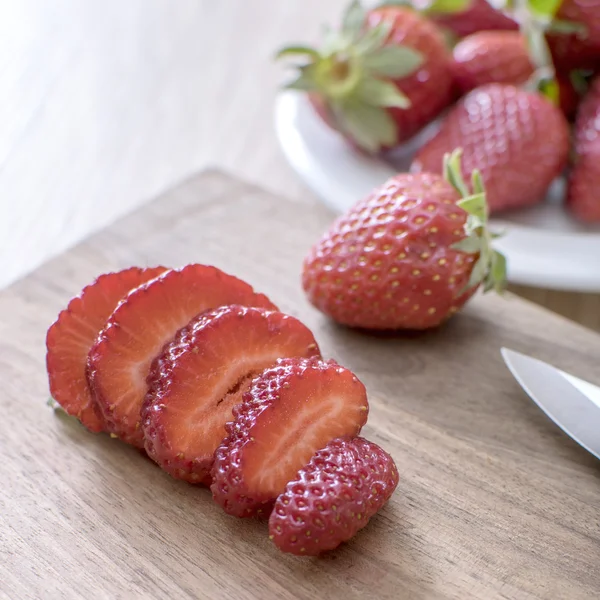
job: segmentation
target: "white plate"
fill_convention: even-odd
[[[275,110],[276,131],[283,150],[290,164],[316,194],[334,211],[343,212],[381,183],[400,170],[406,170],[415,149],[433,131],[431,127],[402,148],[393,159],[395,167],[379,159],[366,157],[354,151],[333,131],[326,126],[314,112],[304,95],[294,92],[283,92],[277,99]],[[507,257],[509,265],[509,280],[516,283],[553,289],[600,293],[600,230],[586,228],[574,222],[560,205],[564,183],[560,180],[553,186],[547,203],[534,208],[505,215],[502,220],[493,219],[494,227],[506,231],[506,235],[498,241],[497,246]]]

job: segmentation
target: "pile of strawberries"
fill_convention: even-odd
[[[173,477],[210,486],[214,499],[228,514],[240,516],[269,516],[270,537],[282,551],[311,556],[334,548],[351,537],[387,502],[399,480],[393,459],[377,445],[357,436],[367,420],[368,404],[365,387],[355,375],[332,360],[324,361],[311,331],[296,318],[281,313],[265,295],[255,292],[250,285],[216,268],[194,264],[181,269],[133,268],[100,276],[65,308],[47,333],[47,365],[51,395],[60,406],[92,432],[104,431],[142,450]]]
[[[463,149],[462,173],[467,180],[475,169],[480,172],[486,187],[488,204],[492,213],[529,206],[543,201],[553,180],[568,169],[568,184],[565,206],[579,221],[600,223],[600,80],[600,4],[599,0],[524,1],[507,3],[503,13],[482,0],[452,0],[444,2],[414,2],[421,10],[393,1],[365,11],[356,0],[350,7],[337,34],[329,32],[321,49],[297,45],[284,49],[279,55],[300,58],[298,75],[288,87],[306,92],[319,115],[360,151],[384,154],[405,142],[431,122],[439,119],[439,131],[418,150],[411,167],[412,172],[442,173],[444,155],[459,147]]]

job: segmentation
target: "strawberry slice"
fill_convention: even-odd
[[[170,342],[179,329],[188,324],[192,318],[207,310],[230,304],[236,304],[277,309],[266,296],[254,292],[250,285],[214,267],[194,264],[179,270],[171,270],[132,291],[112,314],[88,356],[88,379],[92,392],[104,418],[108,430],[124,441],[140,448],[144,446],[143,435],[140,425],[140,410],[148,388],[146,381],[153,359],[159,354],[166,343]]]
[[[152,365],[148,379],[149,388],[142,410],[142,420],[146,451],[150,457],[173,476],[193,483],[210,481],[210,474],[215,450],[226,436],[225,423],[231,420],[233,406],[240,403],[244,392],[250,388],[253,377],[275,363],[282,357],[307,357],[320,356],[317,344],[310,330],[298,320],[284,314],[263,309],[231,305],[201,314],[180,330],[171,343],[167,344]]]
[[[280,550],[298,555],[311,556],[333,549],[343,542],[347,541],[363,528],[389,499],[397,486],[399,478],[397,469],[391,456],[377,445],[362,438],[339,438],[331,442],[313,456],[307,466],[300,470],[295,479],[287,484],[285,492],[278,497],[269,520],[270,537]]]
[[[160,267],[143,269],[134,267],[118,272],[102,275],[82,290],[81,294],[70,301],[67,308],[60,313],[56,321],[48,330],[46,339],[47,353],[46,360],[51,395],[67,413],[78,418],[85,427],[93,432],[104,431],[104,423],[93,404],[85,373],[87,356],[100,331],[120,301],[130,290],[163,273],[167,269]]]
[[[280,360],[276,366],[265,371],[253,381],[241,404],[233,408],[234,421],[226,425],[228,436],[216,451],[212,475],[213,481],[211,488],[215,500],[228,514],[245,517],[266,513],[275,499],[301,468],[308,463],[313,454],[333,439],[342,436],[356,436],[367,420],[368,404],[365,387],[353,373],[332,361],[325,362],[318,359],[292,359]]]

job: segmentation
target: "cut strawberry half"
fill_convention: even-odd
[[[233,408],[234,421],[226,425],[228,436],[216,451],[212,475],[213,481],[211,488],[215,500],[228,514],[245,517],[266,513],[274,501],[297,472],[308,463],[313,454],[335,438],[343,436],[355,437],[367,421],[368,405],[365,387],[353,373],[332,361],[325,362],[318,359],[284,359],[257,377],[241,403]]]
[[[166,343],[170,342],[179,329],[188,324],[192,318],[205,311],[224,305],[235,304],[277,309],[266,296],[254,292],[250,285],[214,267],[199,265],[190,265],[180,270],[170,270],[154,280],[133,290],[112,314],[88,357],[88,380],[95,399],[101,411],[109,431],[128,443],[143,449],[143,435],[140,425],[140,410],[148,388],[146,381],[152,361],[159,354]]]
[[[69,414],[78,418],[85,427],[93,432],[101,432],[104,428],[103,420],[94,406],[86,378],[86,362],[88,354],[102,328],[120,301],[130,290],[163,273],[167,269],[160,267],[143,269],[135,267],[118,272],[102,275],[82,290],[81,294],[71,300],[67,308],[60,313],[56,322],[49,328],[46,339],[47,353],[46,359],[51,397]]]
[[[226,436],[225,423],[231,420],[233,406],[240,403],[244,392],[248,390],[254,377],[283,357],[307,357],[320,356],[318,346],[310,330],[298,320],[288,315],[264,309],[230,305],[201,314],[178,332],[173,341],[165,346],[161,354],[153,362],[148,379],[149,388],[142,410],[142,420],[146,451],[150,457],[173,476],[193,483],[209,481],[215,450]]]

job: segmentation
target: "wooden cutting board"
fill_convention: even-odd
[[[194,178],[48,264],[0,294],[0,408],[0,598],[165,598],[281,599],[296,598],[378,598],[587,599],[600,597],[600,463],[559,432],[522,392],[503,365],[498,349],[505,346],[533,354],[600,385],[600,336],[517,299],[478,298],[442,330],[419,335],[371,336],[335,326],[308,305],[299,287],[301,258],[332,219],[324,208],[285,201],[215,172]],[[45,405],[48,394],[44,362],[46,329],[71,297],[98,274],[132,265],[181,265],[191,262],[211,263],[240,276],[271,296],[281,309],[301,318],[313,329],[324,353],[355,371],[370,390],[371,414],[364,434],[392,453],[402,477],[391,503],[350,543],[321,559],[301,559],[279,553],[268,539],[265,522],[229,518],[212,502],[208,490],[173,480],[138,452],[104,435],[92,435],[72,421],[59,418]]]

